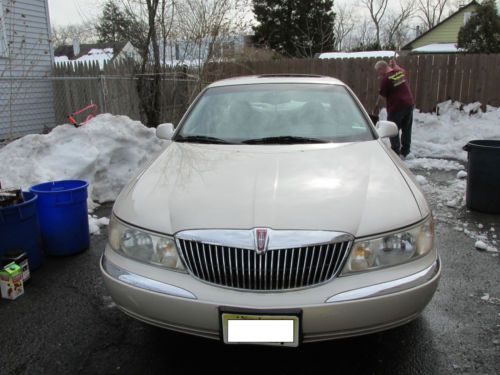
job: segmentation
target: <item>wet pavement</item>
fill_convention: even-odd
[[[192,373],[218,371],[222,373],[283,374],[297,373],[362,374],[500,374],[500,258],[493,253],[474,250],[474,239],[456,228],[456,220],[447,220],[448,212],[473,226],[482,225],[500,232],[500,216],[475,214],[449,208],[437,226],[437,245],[441,253],[443,268],[440,286],[434,298],[421,317],[409,324],[389,331],[356,338],[304,345],[296,349],[240,346],[226,346],[221,343],[174,333],[138,322],[122,314],[114,305],[103,286],[99,273],[98,263],[107,235],[93,236],[91,248],[82,254],[65,258],[48,258],[40,270],[34,272],[32,281],[26,286],[26,294],[16,301],[0,301],[0,335],[2,342],[0,353],[0,374],[121,374]],[[441,173],[433,172],[425,176],[438,184],[446,180]],[[99,216],[109,216],[110,206],[105,206],[96,211]]]

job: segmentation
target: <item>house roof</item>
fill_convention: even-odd
[[[327,52],[319,54],[318,59],[334,59],[355,58],[392,58],[398,55],[395,51],[362,51],[360,52]]]
[[[80,57],[88,54],[93,49],[101,49],[112,48],[115,54],[120,52],[126,44],[128,42],[118,42],[116,43],[100,43],[80,44],[80,52],[76,57],[74,53],[73,45],[64,45],[57,47],[54,51],[54,56],[58,57],[59,56],[66,56],[70,60],[74,60]]]
[[[458,53],[463,51],[457,47],[455,43],[433,43],[413,49],[412,49],[411,53],[446,53]]]
[[[476,0],[472,1],[468,4],[461,7],[455,12],[453,13],[442,21],[431,28],[414,39],[403,47],[401,48],[404,50],[411,49],[412,44],[413,44],[417,41],[422,38],[426,35],[432,32],[437,28],[451,19],[458,14],[470,7],[479,5],[479,4]]]

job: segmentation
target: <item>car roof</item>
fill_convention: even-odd
[[[303,83],[324,84],[339,85],[346,86],[343,82],[333,77],[317,75],[295,74],[265,74],[261,75],[243,76],[225,79],[217,81],[209,85],[208,87],[217,87],[241,85],[266,84],[275,83]]]

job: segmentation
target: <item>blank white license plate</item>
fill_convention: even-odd
[[[223,330],[224,342],[228,344],[257,344],[268,345],[291,346],[298,346],[299,328],[299,318],[296,316],[276,316],[254,315],[228,314],[223,314]]]

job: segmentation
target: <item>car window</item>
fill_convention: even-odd
[[[237,143],[262,139],[275,139],[278,144],[285,137],[299,140],[291,143],[300,143],[300,138],[309,139],[309,143],[322,142],[347,142],[373,140],[374,136],[365,117],[351,95],[345,87],[338,85],[316,84],[253,84],[208,88],[197,102],[182,125],[176,139],[187,139],[195,137],[215,138],[222,142]]]

